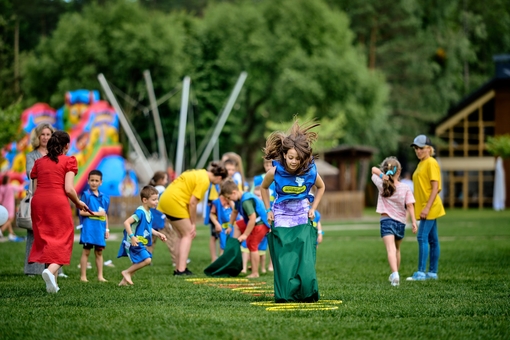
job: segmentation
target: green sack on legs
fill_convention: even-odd
[[[310,224],[304,224],[289,228],[283,227],[272,228],[270,233],[267,234],[270,251],[274,269],[274,284],[275,302],[279,303],[288,302],[315,302],[319,300],[318,284],[315,270],[316,254],[317,230]]]
[[[239,241],[236,238],[228,237],[223,254],[219,257],[204,270],[204,272],[207,276],[218,277],[235,277],[239,275],[242,270],[242,257],[240,245]]]

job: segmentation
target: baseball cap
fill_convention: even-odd
[[[425,135],[418,135],[414,140],[412,144],[410,145],[411,147],[416,146],[420,147],[431,146],[432,144],[429,138]]]

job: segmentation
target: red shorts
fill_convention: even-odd
[[[264,224],[260,225],[256,225],[252,230],[250,234],[246,240],[247,247],[251,253],[252,252],[258,251],[259,245],[269,230]],[[240,230],[242,235],[245,231],[247,226],[243,219],[235,222]]]

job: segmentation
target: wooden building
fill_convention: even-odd
[[[319,167],[319,173],[325,182],[326,190],[318,209],[323,219],[356,218],[361,218],[363,214],[363,210],[365,206],[365,193],[366,181],[370,167],[370,161],[373,154],[376,150],[370,147],[359,146],[342,145],[329,150],[321,154],[320,158],[331,165],[339,171],[333,174],[322,175]]]
[[[436,126],[435,133],[444,143],[438,144],[437,149],[438,160],[443,172],[443,200],[446,207],[476,207],[480,208],[492,206],[494,183],[495,158],[487,152],[485,145],[488,136],[496,136],[504,134],[510,134],[510,55],[494,56],[496,63],[496,76],[469,95],[449,110],[447,117]],[[510,159],[503,162],[506,174],[506,198],[510,197]],[[506,206],[509,207],[510,199],[506,199]]]

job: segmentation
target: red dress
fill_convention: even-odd
[[[67,172],[72,172],[76,175],[78,171],[77,162],[74,156],[62,155],[58,157],[59,162],[56,163],[46,156],[41,158],[36,161],[32,170],[31,175],[31,179],[37,179],[37,186],[31,204],[31,214],[34,236],[34,242],[27,262],[31,263],[35,262],[48,264],[53,263],[64,265],[70,263],[74,239],[74,224],[69,200],[65,192],[65,176]]]

